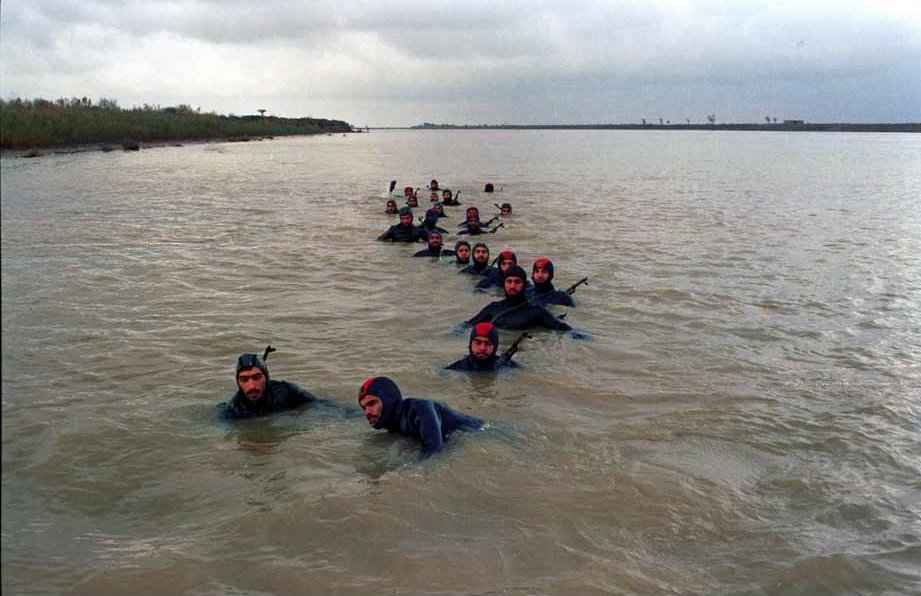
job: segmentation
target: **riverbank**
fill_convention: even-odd
[[[424,124],[408,128],[420,130],[569,130],[674,130],[731,131],[802,132],[898,132],[921,133],[921,123],[874,123],[866,124],[844,123],[810,123],[794,121],[788,122],[759,124],[754,123],[700,124],[596,124],[574,125],[478,125]]]
[[[146,106],[124,110],[111,100],[102,100],[96,105],[86,98],[51,102],[43,99],[29,100],[0,100],[0,149],[32,156],[49,152],[126,149],[131,150],[167,144],[216,141],[220,142],[261,140],[278,136],[348,133],[353,131],[351,125],[344,121],[314,118],[285,118],[261,115],[235,116],[201,112],[185,105],[173,107]]]

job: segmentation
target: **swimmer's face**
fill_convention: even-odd
[[[466,215],[466,219],[468,226],[477,225],[479,224],[479,214],[475,211],[468,211]]]
[[[412,216],[408,214],[402,214],[404,215],[400,215],[400,224],[405,227],[406,226],[410,226],[412,223]]]
[[[443,247],[443,239],[441,233],[437,232],[430,232],[428,239],[428,247],[435,249]]]
[[[495,351],[495,345],[488,337],[480,336],[476,336],[471,343],[470,348],[471,353],[477,360],[486,360],[490,358]]]
[[[456,252],[458,259],[464,261],[469,260],[470,254],[470,247],[466,245],[460,245],[456,248]]]
[[[383,404],[380,398],[372,394],[365,394],[359,401],[360,406],[363,410],[369,425],[374,425],[379,423],[382,413]]]
[[[500,271],[504,272],[514,265],[515,265],[515,261],[510,258],[501,258],[499,263],[500,267]]]
[[[432,192],[430,195],[430,201],[434,202],[438,201],[438,195],[436,192]]]
[[[256,401],[260,399],[265,391],[266,383],[266,377],[260,368],[254,366],[250,368],[241,370],[237,376],[237,383],[240,390],[246,398],[252,401]]]
[[[500,211],[501,211],[502,218],[503,217],[507,217],[511,215],[513,210],[509,207],[502,207]]]
[[[483,247],[476,247],[473,253],[475,262],[481,263],[486,262],[489,258],[489,252],[487,248]]]
[[[547,283],[550,279],[550,275],[548,270],[544,268],[535,268],[532,274],[532,278],[535,283]]]
[[[504,281],[504,289],[507,296],[512,297],[518,296],[523,290],[525,281],[518,277],[507,277]]]
[[[395,202],[393,201],[388,201],[386,207],[386,212],[390,214],[398,212],[397,211],[397,207]]]
[[[418,201],[415,195],[412,195],[407,198],[407,203],[409,206],[416,207],[418,206]]]

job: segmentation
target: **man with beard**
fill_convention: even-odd
[[[404,242],[409,243],[423,241],[426,239],[425,233],[417,227],[413,225],[413,214],[411,209],[407,207],[402,207],[399,211],[400,222],[392,226],[380,236],[376,239],[379,241]]]
[[[278,411],[294,409],[306,404],[315,403],[328,404],[327,400],[319,398],[292,382],[270,379],[269,372],[264,358],[275,349],[269,346],[261,359],[257,354],[248,353],[242,354],[238,359],[236,366],[236,377],[237,391],[228,402],[221,404],[222,412],[225,417],[232,419],[239,419],[255,417]]]
[[[427,248],[419,251],[412,255],[414,257],[433,257],[437,258],[443,256],[455,256],[455,251],[443,249],[443,239],[442,234],[438,231],[432,231],[428,233],[427,244]]]
[[[458,234],[480,235],[488,232],[482,227],[478,207],[472,206],[467,208],[465,215],[465,221],[460,224]]]
[[[460,205],[460,202],[450,189],[442,189],[442,198],[441,202],[447,206],[456,206]],[[457,194],[460,195],[460,190]]]
[[[555,288],[552,282],[554,274],[554,267],[552,262],[546,258],[539,258],[533,263],[532,272],[533,288],[529,294],[529,299],[534,303],[544,306],[553,304],[571,307],[575,307],[575,303],[567,292]]]
[[[481,276],[489,275],[494,268],[490,267],[489,262],[490,253],[488,246],[484,243],[480,242],[473,245],[473,263],[460,270],[460,273],[464,273],[472,275]]]
[[[494,268],[479,281],[475,286],[475,291],[486,291],[494,287],[503,287],[505,277],[509,268],[517,265],[517,256],[515,252],[511,250],[505,250],[500,253],[498,260],[498,268]],[[525,285],[526,291],[530,291],[530,283],[526,281]]]
[[[514,368],[519,366],[508,357],[504,357],[498,354],[499,340],[499,333],[495,326],[487,322],[483,322],[474,326],[471,330],[467,356],[447,366],[448,370],[471,371],[495,371],[501,368]]]
[[[538,327],[569,332],[572,328],[544,307],[530,303],[525,294],[525,284],[527,276],[524,270],[516,265],[509,268],[505,273],[504,284],[505,298],[491,303],[486,306],[470,320],[466,321],[464,325],[475,325],[482,322],[490,322],[495,326],[501,329],[522,330]]]
[[[455,410],[438,401],[414,398],[403,398],[398,386],[388,377],[373,377],[366,380],[361,386],[358,397],[359,406],[363,409],[369,425],[378,430],[385,429],[390,432],[418,439],[421,443],[420,459],[428,458],[442,450],[445,442],[452,433],[459,431],[481,430],[485,427],[483,421]]]

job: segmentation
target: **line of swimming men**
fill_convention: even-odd
[[[428,230],[415,240],[397,240],[386,232],[378,240],[414,242],[424,239],[429,247],[412,256],[454,256],[457,265],[465,265],[461,272],[484,277],[476,286],[483,289],[498,285],[504,287],[505,299],[491,303],[463,325],[471,326],[467,355],[445,368],[462,371],[491,371],[518,366],[512,359],[522,335],[505,353],[499,354],[499,327],[507,329],[524,329],[539,327],[568,331],[572,328],[545,308],[546,304],[575,305],[570,295],[585,278],[564,292],[553,287],[553,263],[545,258],[536,259],[532,272],[533,283],[529,287],[525,271],[517,265],[517,257],[513,251],[503,251],[498,258],[498,269],[489,265],[489,249],[485,243],[476,243],[472,249],[466,241],[460,240],[453,251],[443,251],[441,233]],[[358,403],[371,427],[419,439],[421,446],[420,458],[426,458],[440,451],[448,437],[455,431],[483,429],[484,422],[437,401],[415,398],[404,398],[395,382],[386,377],[371,377],[359,389]],[[312,403],[327,402],[291,382],[271,379],[265,360],[274,349],[268,346],[262,357],[249,353],[239,356],[236,367],[236,393],[221,406],[224,416],[231,419],[251,418]],[[479,211],[473,206],[467,210],[466,228],[478,228]],[[504,217],[511,216],[511,204],[503,204],[501,210]],[[408,225],[413,226],[411,210]],[[401,225],[406,214],[401,211]]]
[[[498,286],[505,292],[505,299],[491,303],[463,325],[467,326],[482,322],[491,322],[501,329],[522,330],[538,327],[571,332],[571,327],[547,309],[548,305],[576,306],[570,296],[585,279],[562,292],[553,286],[554,268],[552,261],[546,258],[535,259],[532,270],[532,282],[528,281],[526,272],[518,266],[517,255],[511,250],[502,251],[496,260],[498,267],[491,265],[488,245],[484,241],[472,245],[465,239],[458,240],[453,251],[443,247],[445,230],[437,226],[438,220],[446,216],[442,202],[435,201],[420,225],[415,225],[411,208],[408,204],[397,211],[400,221],[387,229],[376,240],[407,243],[426,242],[427,247],[412,256],[433,258],[454,257],[454,264],[464,267],[459,272],[480,277],[475,286],[475,291],[485,291]],[[479,209],[473,205],[466,209],[465,221],[459,223],[458,235],[480,235],[494,233],[503,223],[489,229],[481,223]],[[512,207],[509,202],[500,206],[500,213],[486,223],[512,216]],[[390,200],[384,212],[392,214],[395,207],[395,201]],[[405,187],[407,202],[414,196],[412,187]],[[433,180],[431,186],[437,187],[437,181]]]

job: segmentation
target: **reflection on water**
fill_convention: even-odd
[[[341,593],[447,591],[482,593],[911,593],[921,584],[921,493],[918,457],[921,380],[921,144],[915,135],[574,131],[394,131],[258,143],[2,160],[3,588],[14,593]],[[470,376],[441,369],[467,350],[467,335],[454,329],[496,296],[471,293],[471,280],[450,264],[409,258],[417,248],[373,242],[392,220],[383,213],[387,183],[422,185],[434,177],[488,214],[494,202],[512,202],[515,215],[488,241],[492,254],[513,248],[526,271],[538,256],[554,260],[558,288],[588,276],[566,320],[590,339],[539,331],[514,357],[523,367],[497,376]],[[406,395],[435,399],[490,421],[489,430],[452,439],[450,452],[419,464],[415,442],[368,427],[356,405],[361,381],[380,373],[393,377]],[[231,425],[220,419],[214,406],[230,396],[236,357],[272,343],[271,376],[296,382],[334,404]],[[463,207],[447,208],[451,226],[463,218]],[[502,191],[481,194],[485,180]]]

